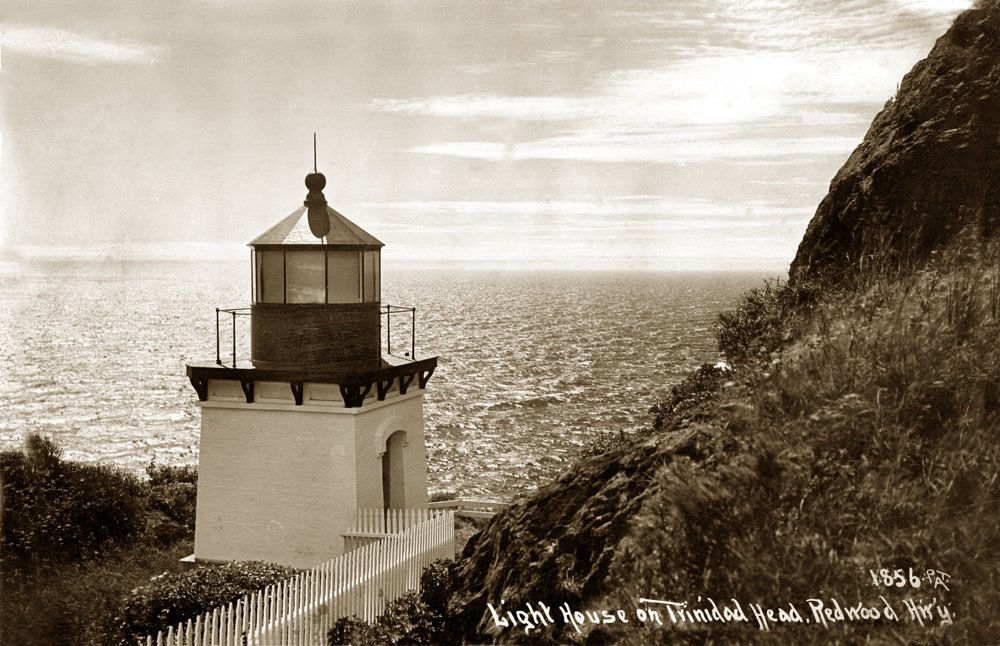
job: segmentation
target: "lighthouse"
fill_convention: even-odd
[[[219,311],[234,324],[232,356],[225,356],[218,328],[216,361],[187,364],[187,375],[198,396],[201,418],[194,562],[207,563],[258,559],[306,569],[343,553],[343,533],[353,511],[359,508],[421,508],[427,505],[426,458],[423,423],[423,393],[438,361],[433,357],[416,359],[412,342],[401,357],[383,350],[382,328],[399,325],[391,317],[415,319],[414,310],[381,305],[381,258],[383,243],[329,206],[323,192],[327,179],[318,171],[306,175],[307,196],[302,206],[250,242],[250,308]],[[249,318],[250,360],[237,359],[235,326]]]

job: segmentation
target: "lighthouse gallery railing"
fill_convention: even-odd
[[[250,308],[246,307],[244,308],[216,308],[216,365],[224,365],[221,356],[221,324],[222,314],[227,314],[231,316],[232,339],[231,358],[231,367],[236,368],[237,356],[236,352],[237,344],[237,317],[245,317],[249,318],[251,314]]]
[[[225,365],[236,368],[239,358],[237,354],[237,319],[245,317],[249,323],[251,315],[251,308],[247,307],[239,308],[216,308],[216,364],[221,366]],[[381,316],[385,317],[385,350],[386,354],[392,355],[392,320],[394,315],[399,316],[409,314],[410,322],[409,352],[404,352],[403,357],[412,360],[416,360],[415,347],[415,327],[416,307],[404,307],[387,304],[381,307]],[[231,346],[228,361],[224,362],[222,356],[222,346],[223,326],[221,322],[225,319],[231,319]]]

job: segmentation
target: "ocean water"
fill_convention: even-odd
[[[430,489],[460,492],[462,496],[508,499],[554,477],[591,439],[601,433],[641,428],[651,420],[647,410],[695,367],[719,359],[711,329],[718,312],[735,304],[743,290],[760,284],[764,275],[721,273],[617,273],[422,271],[384,270],[382,303],[416,307],[416,356],[437,356],[440,361],[424,395]],[[152,460],[172,464],[197,462],[199,419],[195,393],[184,374],[187,361],[214,360],[216,349],[215,308],[249,305],[249,263],[157,263],[37,262],[21,266],[18,277],[0,280],[0,449],[19,447],[28,431],[53,436],[69,459],[106,462],[140,470]],[[393,347],[409,347],[411,333],[407,317],[393,317]],[[237,321],[237,356],[248,354],[245,323]],[[223,357],[231,353],[231,330],[223,325]]]

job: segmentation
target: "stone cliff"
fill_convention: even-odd
[[[920,62],[903,78],[897,94],[875,118],[865,138],[836,175],[807,230],[790,268],[793,278],[860,267],[866,260],[919,262],[938,246],[946,243],[963,228],[972,227],[979,236],[993,236],[1000,218],[1000,129],[1000,15],[994,4],[965,12],[937,42],[929,56]]]

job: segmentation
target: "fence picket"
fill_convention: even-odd
[[[345,548],[356,548],[321,565],[176,625],[146,637],[145,646],[247,646],[279,643],[321,645],[325,643],[327,633],[339,618],[355,616],[370,623],[384,612],[387,604],[411,590],[419,591],[421,573],[434,559],[454,557],[454,509],[362,509],[353,514],[345,539]]]

